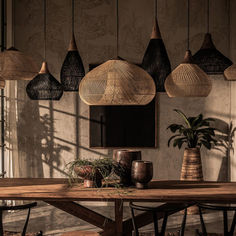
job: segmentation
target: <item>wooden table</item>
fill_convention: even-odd
[[[10,179],[0,179],[0,199],[19,200],[42,200],[70,214],[88,222],[102,229],[100,235],[131,235],[132,227],[132,223],[131,219],[123,221],[123,201],[147,201],[166,202],[162,206],[161,204],[160,209],[168,207],[175,209],[172,214],[185,208],[187,204],[191,204],[198,202],[236,203],[236,182],[225,183],[213,182],[200,182],[178,181],[152,181],[149,189],[142,190],[138,190],[134,188],[118,189],[113,188],[91,189],[85,189],[80,184],[76,184],[72,187],[68,186],[68,179],[19,179],[14,178]],[[115,220],[110,219],[87,208],[74,201],[113,201],[115,204]],[[149,213],[143,213],[137,216],[137,223],[139,227],[149,224],[151,220]],[[158,214],[158,218],[162,218],[163,214]]]

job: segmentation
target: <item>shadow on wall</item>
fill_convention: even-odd
[[[20,112],[17,127],[18,140],[19,164],[19,173],[21,177],[44,177],[43,166],[43,162],[47,164],[49,168],[49,174],[52,178],[55,170],[56,170],[64,174],[63,170],[60,170],[61,160],[61,156],[60,154],[63,150],[70,151],[70,148],[67,146],[54,143],[54,129],[53,108],[51,103],[49,113],[42,116],[40,116],[39,111],[39,106],[38,102],[32,101],[28,101],[23,104]]]
[[[231,122],[229,124],[222,120],[213,118],[215,119],[215,123],[216,133],[217,144],[214,148],[214,149],[219,151],[223,154],[222,159],[221,167],[220,168],[218,177],[217,181],[230,181],[230,175],[231,177],[230,168],[230,153],[234,151],[233,146],[233,142],[236,129]]]

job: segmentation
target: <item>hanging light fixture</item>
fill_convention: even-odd
[[[77,46],[75,41],[74,30],[74,0],[72,0],[72,37],[69,45],[68,52],[62,66],[61,71],[61,82],[64,91],[78,91],[79,84],[82,78],[84,77],[85,73],[83,63],[78,51]]]
[[[236,65],[234,62],[234,64],[230,66],[226,69],[225,68],[224,75],[225,79],[231,81],[235,81],[236,79]],[[229,25],[228,23],[229,28],[228,26],[229,30],[229,48],[231,48],[230,45],[231,47],[231,42],[230,37],[231,37],[230,33],[231,25],[231,19],[230,14],[231,16],[230,12],[231,14],[231,5],[229,0],[229,13],[228,15],[229,19],[228,17]]]
[[[142,68],[148,72],[151,75],[155,82],[156,86],[156,91],[159,92],[165,92],[164,84],[166,77],[170,74],[171,70],[171,67],[164,43],[162,39],[158,24],[157,17],[157,0],[153,0],[155,1],[155,15],[153,28],[150,40],[142,61]]]
[[[79,93],[80,97],[86,104],[91,105],[104,105],[102,106],[111,105],[145,105],[152,101],[155,96],[156,91],[155,84],[151,76],[145,71],[141,68],[135,65],[123,60],[118,57],[119,47],[119,29],[118,4],[118,0],[116,2],[117,17],[116,38],[116,58],[108,61],[102,64],[86,74],[82,80],[79,86]]]
[[[4,51],[0,54],[0,77],[5,80],[31,80],[37,73],[38,69],[34,61],[31,57],[20,51],[19,51],[14,47],[10,47],[10,48]],[[12,29],[12,39],[13,45],[15,44],[14,35],[14,29]],[[14,19],[14,13],[13,16],[13,28],[15,24]],[[13,2],[13,12],[14,10],[14,0]]]
[[[48,69],[46,59],[46,0],[44,0],[44,60],[45,60],[42,64],[41,70],[40,71],[37,76],[32,79],[28,84],[26,88],[26,91],[30,99],[35,100],[59,100],[61,97],[63,93],[62,85],[51,75]]]
[[[197,51],[194,56],[193,54],[193,59],[198,66],[202,69],[208,74],[223,74],[224,70],[232,64],[231,60],[224,56],[221,52],[217,50],[212,40],[211,34],[209,32],[209,0],[207,2],[207,32],[205,35],[203,43],[199,51]]]
[[[188,27],[187,37],[188,39],[187,50],[185,54],[184,61],[174,70],[169,74],[165,82],[165,88],[167,93],[169,97],[206,97],[210,93],[212,86],[211,80],[207,74],[194,63],[192,57],[191,52],[189,49],[189,16],[190,12],[189,5],[189,0],[188,1]]]

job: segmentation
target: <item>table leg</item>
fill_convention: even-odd
[[[123,236],[123,200],[121,199],[116,199],[115,202],[115,218],[116,232],[116,236]]]

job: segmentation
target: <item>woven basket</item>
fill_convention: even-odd
[[[84,77],[85,73],[83,63],[78,51],[77,48],[74,35],[73,33],[72,36],[68,50],[68,52],[62,66],[61,70],[60,79],[61,77],[61,82],[64,91],[78,91],[79,84],[82,78]]]
[[[232,81],[236,80],[236,64],[234,64],[232,65],[225,70],[224,73],[225,79],[228,80]]]
[[[35,75],[36,77],[38,69],[34,62],[32,58],[28,56],[14,48],[11,48],[1,53],[0,60],[0,76],[5,80],[31,80]]]
[[[59,100],[61,97],[63,93],[62,85],[51,75],[48,69],[47,64],[48,63],[44,62],[43,61],[41,69],[37,76],[32,80],[29,82],[26,88],[26,91],[30,99],[35,100]]]
[[[117,59],[113,59],[115,60],[110,60],[97,67],[88,73],[86,75],[82,80],[79,87],[79,93],[80,97],[86,104],[91,105],[145,105],[152,101],[155,95],[156,91],[155,84],[151,76],[141,68],[135,65],[123,60]]]
[[[223,74],[224,70],[228,67],[232,65],[232,61],[230,60],[217,50],[212,40],[211,34],[207,33],[205,36],[203,43],[199,51],[198,50],[194,56],[193,54],[193,59],[196,64],[203,70],[208,74]]]
[[[165,82],[165,88],[167,93],[169,97],[204,97],[208,96],[212,88],[212,84],[211,80],[207,74],[196,65],[191,62],[191,52],[188,50],[186,53],[184,62],[182,63],[173,71],[171,73],[167,78]]]
[[[157,19],[155,19],[150,41],[149,42],[148,46],[144,55],[142,63],[142,68],[148,72],[151,75],[155,82],[156,86],[156,91],[159,92],[165,92],[165,90],[164,83],[166,78],[171,71],[171,67],[169,59],[166,50],[165,46],[161,37],[160,31],[158,26]]]

